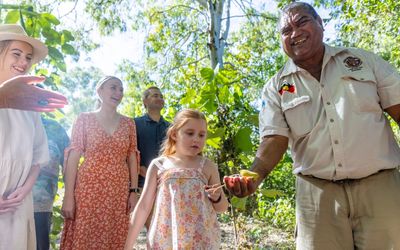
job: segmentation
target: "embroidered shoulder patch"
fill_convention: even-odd
[[[352,57],[350,56],[343,60],[344,65],[352,71],[357,71],[362,69],[362,65],[363,63],[360,58],[356,57]]]
[[[281,94],[282,96],[283,92],[287,91],[288,92],[293,93],[295,92],[295,88],[294,84],[291,84],[286,81],[284,81],[280,87],[279,92],[280,96]]]

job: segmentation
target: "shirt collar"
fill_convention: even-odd
[[[333,57],[342,52],[347,51],[347,48],[341,47],[332,47],[326,44],[324,44],[325,49],[323,61],[323,68],[332,56]],[[284,66],[281,73],[280,78],[286,76],[303,70],[295,64],[291,58],[290,57]]]
[[[165,123],[165,121],[163,117],[164,116],[160,116],[160,118],[159,122],[157,122],[152,119],[151,118],[147,112],[144,116],[145,117],[145,121],[148,122],[163,123]]]

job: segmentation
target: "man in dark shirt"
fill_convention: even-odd
[[[160,147],[165,136],[169,124],[161,115],[161,111],[164,106],[164,98],[159,88],[154,86],[152,86],[144,91],[142,97],[143,103],[146,109],[146,114],[143,116],[135,118],[134,120],[136,124],[138,148],[140,152],[140,165],[139,188],[143,188],[145,178],[148,167],[151,161],[159,155]]]

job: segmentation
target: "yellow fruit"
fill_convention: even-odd
[[[249,177],[255,179],[253,180],[257,180],[259,178],[259,174],[255,172],[249,170],[245,170],[243,169],[241,170],[240,171],[240,175],[244,177]]]

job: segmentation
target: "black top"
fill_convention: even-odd
[[[165,121],[163,117],[160,118],[159,123],[151,119],[148,114],[143,115],[145,116],[138,117],[134,119],[136,125],[138,150],[140,151],[140,165],[143,166],[148,167],[151,161],[159,155],[160,147],[166,135],[167,128],[169,127],[169,122]],[[139,176],[139,181],[138,183],[139,187],[143,187],[144,183],[144,178],[141,176]]]

